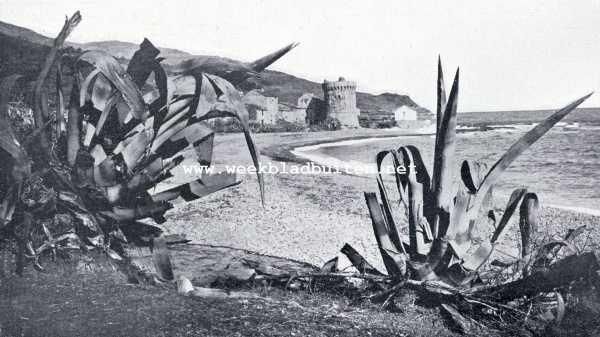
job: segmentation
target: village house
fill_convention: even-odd
[[[394,110],[393,115],[394,115],[394,119],[396,122],[403,121],[416,121],[417,119],[417,111],[409,106],[404,105]]]
[[[252,122],[263,125],[275,125],[278,119],[279,102],[277,97],[266,97],[256,90],[252,90],[244,95],[242,100],[246,107],[249,113],[249,120]]]
[[[277,97],[268,97],[263,95],[257,90],[253,90],[244,95],[243,102],[246,106],[249,113],[250,122],[262,125],[276,125],[282,121],[303,125],[306,123],[306,107],[279,102]]]

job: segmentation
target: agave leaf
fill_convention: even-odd
[[[121,94],[123,98],[131,110],[132,115],[136,118],[141,120],[145,120],[149,114],[142,96],[136,85],[133,81],[130,75],[126,73],[118,62],[110,55],[102,51],[95,50],[93,51],[87,51],[80,55],[77,61],[84,61],[96,67],[116,88]],[[82,90],[87,90],[87,88],[82,88]]]
[[[93,104],[96,109],[103,111],[108,103],[109,99],[113,96],[117,94],[117,92],[109,80],[102,74],[97,74],[94,81],[93,81],[88,89],[91,93],[90,98],[86,97],[86,100],[90,100]]]
[[[212,154],[214,131],[203,122],[197,122],[191,125],[187,125],[189,121],[184,121],[179,123],[158,137],[152,145],[151,151],[157,155],[166,158],[171,157],[191,144],[194,146],[198,158],[202,165],[210,165]]]
[[[204,79],[212,84],[212,90],[205,91],[200,93],[200,102],[204,98],[208,100],[216,99],[211,105],[209,109],[201,108],[202,104],[198,104],[198,109],[195,116],[200,120],[222,117],[233,117],[239,120],[242,127],[247,145],[255,167],[260,190],[261,200],[264,206],[265,195],[264,197],[264,179],[260,165],[258,152],[250,133],[248,112],[242,102],[240,93],[228,82],[218,77],[204,73],[202,82],[205,83]],[[201,111],[205,111],[204,115]]]
[[[439,212],[442,211],[449,212],[452,200],[453,169],[455,149],[457,113],[457,106],[459,86],[459,70],[457,70],[447,103],[444,110],[444,114],[440,125],[435,147],[434,158],[433,184],[432,189],[434,196],[434,209]],[[440,223],[440,215],[434,215],[433,228],[433,235],[437,238],[440,233],[440,228],[448,225]]]
[[[376,157],[376,161],[378,172],[377,180],[379,192],[382,200],[382,208],[386,217],[386,222],[389,233],[390,238],[398,250],[402,250],[405,255],[404,247],[400,239],[399,234],[393,215],[386,188],[381,173],[381,165],[386,156],[392,152],[390,151],[380,151]],[[395,169],[395,175],[397,183],[400,184],[398,181],[398,173]]]
[[[469,195],[461,191],[457,195],[451,212],[449,225],[446,233],[446,237],[458,258],[462,258],[470,246],[471,245],[470,234],[470,222],[466,217],[468,205],[470,199]]]
[[[439,132],[443,119],[446,103],[446,96],[442,65],[440,56],[438,56],[438,65],[437,88],[437,98],[436,113],[437,111],[436,118],[437,116],[436,123],[436,140],[440,138]]]
[[[406,259],[404,255],[398,251],[390,239],[384,217],[379,203],[376,194],[365,192],[365,197],[371,218],[374,231],[378,244],[388,275],[395,277],[403,276],[406,272]]]
[[[553,126],[593,94],[593,92],[576,100],[554,113],[545,120],[537,125],[523,136],[509,148],[507,152],[494,164],[487,174],[482,182],[474,199],[471,205],[470,212],[470,217],[474,219],[488,191],[501,175],[515,159],[546,133]]]
[[[162,125],[158,129],[158,136],[168,132],[172,128],[181,123],[184,122],[183,126],[187,126],[189,122],[189,119],[192,113],[191,106],[192,103],[188,101],[183,105],[179,106],[179,104],[171,106],[178,106],[178,111],[174,114],[169,115],[167,120],[163,120]],[[172,131],[171,134],[175,134]]]
[[[469,271],[476,271],[488,260],[492,253],[496,242],[498,241],[503,233],[505,228],[516,209],[519,203],[525,194],[527,189],[517,189],[512,192],[505,211],[496,228],[489,242],[485,241],[481,244],[473,254],[469,255],[465,258],[462,266]]]
[[[155,118],[155,132],[159,128],[168,110],[169,97],[167,76],[165,71],[157,58],[160,52],[146,37],[141,44],[139,49],[135,52],[128,66],[127,72],[131,75],[137,86],[141,89],[148,79],[151,73],[154,72],[154,81],[157,87],[159,95],[157,99],[150,104],[149,109]]]
[[[367,274],[379,276],[385,275],[379,271],[374,267],[361,255],[356,251],[353,247],[346,243],[342,248],[341,251],[349,260],[356,269],[362,274]]]
[[[485,165],[478,162],[473,162],[468,160],[464,160],[461,166],[461,177],[464,185],[471,194],[475,194],[483,178],[483,172]]]
[[[433,208],[434,201],[433,200],[433,195],[431,192],[431,179],[426,166],[422,158],[419,150],[415,146],[409,145],[405,146],[406,150],[410,151],[412,158],[414,166],[416,177],[417,182],[421,184],[423,189],[423,211],[424,219],[431,219],[431,216],[434,211]],[[429,239],[433,239],[431,231],[428,228],[427,233]]]
[[[147,38],[144,38],[138,49],[132,57],[128,65],[127,71],[131,76],[135,84],[141,89],[153,71],[152,66],[156,61],[156,57],[160,54],[160,50],[153,45]]]
[[[85,79],[81,83],[80,87],[79,102],[80,106],[84,106],[87,101],[92,101],[90,92],[93,88],[96,80],[100,73],[100,69],[93,69],[90,73],[86,75]]]
[[[170,101],[172,98],[171,94],[173,89],[169,90],[169,82],[165,69],[157,62],[153,64],[153,71],[155,75],[155,82],[159,93],[159,97],[150,104],[149,109],[153,114],[155,118],[155,130],[158,130],[168,111]]]
[[[206,175],[200,179],[188,184],[188,188],[181,191],[181,197],[188,202],[205,196],[226,188],[238,185],[241,181],[237,180],[235,174],[225,172],[221,172],[216,174]]]
[[[294,48],[300,44],[298,43],[292,43],[276,51],[250,63],[249,67],[257,73],[262,71],[275,62]]]
[[[386,219],[387,228],[389,233],[390,238],[396,248],[406,254],[406,251],[404,251],[404,246],[401,241],[394,218],[392,212],[391,207],[385,186],[381,178],[378,176],[377,180],[379,192],[382,200],[382,209],[385,215]]]
[[[73,87],[71,91],[68,114],[67,129],[67,161],[72,168],[75,165],[77,154],[81,145],[80,142],[80,130],[79,126],[80,122],[80,111],[78,99],[78,91],[77,81],[74,81]]]
[[[127,168],[131,171],[135,168],[137,164],[140,159],[146,152],[149,145],[152,140],[154,132],[152,128],[148,128],[143,131],[136,134],[128,145],[122,150],[121,154],[123,158]]]
[[[97,136],[100,135],[103,130],[103,128],[110,115],[114,110],[119,101],[122,97],[116,91],[112,91],[111,96],[107,99],[103,108],[97,124],[96,125],[95,135]]]
[[[152,198],[155,202],[172,200],[178,197],[182,197],[185,201],[191,201],[205,196],[226,188],[239,184],[241,181],[237,180],[235,174],[225,172],[221,172],[216,174],[208,175],[203,176],[201,179],[178,186],[153,195]]]
[[[170,203],[160,201],[162,202],[152,202],[144,204],[140,204],[133,207],[120,207],[116,206],[112,208],[112,211],[100,211],[99,213],[112,219],[118,222],[125,222],[152,217],[156,221],[160,223],[165,221],[158,221],[156,217],[161,218],[165,212],[173,207]]]
[[[59,61],[57,65],[56,80],[57,107],[56,114],[56,135],[60,140],[63,131],[66,131],[66,127],[64,117],[66,109],[65,107],[65,103],[63,89],[62,69],[62,65]]]
[[[214,132],[206,137],[200,140],[192,142],[196,154],[197,160],[200,165],[208,166],[211,165],[214,145]]]
[[[537,195],[534,193],[527,193],[524,197],[520,207],[520,219],[519,224],[522,243],[521,248],[521,256],[524,257],[531,253],[531,248],[535,236],[538,231],[538,223],[539,201]]]
[[[473,253],[466,256],[462,264],[462,267],[469,271],[477,271],[489,258],[493,249],[493,245],[488,241],[484,241]]]
[[[571,242],[576,238],[583,233],[584,233],[587,228],[587,226],[586,225],[582,225],[574,229],[568,229],[568,232],[565,237],[565,240]]]
[[[185,129],[188,124],[188,120],[183,120],[176,124],[175,124],[168,129],[158,135],[153,141],[150,149],[151,153],[167,158],[167,157],[171,157],[166,153],[170,153],[180,151],[188,145],[187,143],[179,144],[181,142],[175,142],[171,140],[175,135],[181,133]],[[161,131],[159,128],[159,132]]]
[[[402,203],[408,212],[408,204],[409,200],[408,195],[408,180],[406,176],[406,169],[404,166],[399,154],[397,150],[393,149],[388,151],[392,156],[393,161],[392,162],[393,166],[396,185],[399,195],[400,199],[400,203]],[[381,162],[380,162],[378,166],[378,171],[381,171]],[[384,153],[381,158],[382,162],[385,157]]]
[[[509,221],[516,209],[519,203],[525,195],[527,191],[526,189],[515,189],[511,194],[503,215],[502,216],[491,239],[491,243],[495,243],[501,236],[504,232],[504,230]]]
[[[44,109],[48,109],[47,97],[44,97],[44,84],[52,67],[56,60],[58,52],[62,47],[65,41],[72,31],[81,21],[81,16],[78,10],[70,18],[66,18],[63,26],[57,37],[54,40],[51,48],[45,59],[44,64],[36,80],[34,87],[34,118],[36,127],[39,131],[40,135],[40,145],[43,149],[47,149],[49,145],[49,140],[44,130],[45,125],[44,116]]]
[[[431,245],[427,242],[433,239],[429,225],[424,225],[423,206],[423,184],[418,183],[416,170],[419,170],[414,159],[413,152],[410,148],[399,148],[404,158],[404,165],[407,170],[406,176],[408,180],[408,201],[409,206],[408,210],[409,228],[410,252],[411,256],[420,255],[426,255],[429,251]]]

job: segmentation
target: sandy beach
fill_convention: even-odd
[[[236,187],[225,190],[188,204],[176,206],[167,216],[168,221],[163,225],[166,231],[172,233],[184,233],[195,242],[208,244],[223,245],[306,261],[318,265],[339,254],[340,248],[346,243],[351,244],[377,267],[382,266],[362,192],[376,190],[375,180],[371,178],[341,174],[321,174],[317,175],[295,174],[265,174],[266,194],[265,207],[261,206],[257,181],[254,175],[242,175],[243,182]],[[293,155],[293,148],[327,142],[375,137],[398,137],[409,134],[405,131],[355,130],[345,130],[337,132],[260,134],[253,135],[258,147],[268,154],[261,157],[262,165],[273,165],[282,166],[300,165],[307,160]],[[599,242],[600,232],[594,225],[599,222],[597,216],[543,206],[541,226],[546,235],[564,234],[570,228],[586,225],[590,230],[588,234]],[[224,164],[235,165],[247,165],[251,162],[242,134],[223,134],[217,135],[213,160],[217,167]],[[505,237],[505,241],[520,240],[517,227],[513,224],[519,217],[513,217],[511,229]],[[176,180],[192,180],[189,176],[177,176]],[[339,262],[343,265],[349,265],[343,256]],[[498,196],[497,200],[504,200],[505,196]],[[504,208],[504,203],[499,201],[499,207]]]

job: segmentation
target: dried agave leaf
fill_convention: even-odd
[[[354,267],[362,274],[368,274],[378,276],[383,276],[384,274],[379,271],[374,267],[361,255],[356,251],[353,247],[346,243],[342,248],[341,251],[349,260]]]
[[[533,243],[534,237],[538,231],[538,224],[539,202],[537,195],[534,193],[527,193],[524,197],[520,207],[520,218],[519,225],[522,243],[521,244],[521,255],[523,258],[531,253],[531,247]]]

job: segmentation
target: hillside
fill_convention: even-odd
[[[0,21],[0,45],[2,50],[0,54],[0,74],[8,73],[9,71],[21,73],[35,73],[38,68],[46,49],[52,43],[52,39],[29,29]],[[291,75],[283,72],[267,70],[260,74],[259,78],[251,79],[243,89],[248,89],[256,87],[263,88],[265,95],[278,97],[281,103],[296,104],[298,98],[305,93],[312,93],[318,97],[322,97],[321,84]],[[362,111],[384,111],[391,112],[395,108],[402,105],[406,105],[417,108],[421,114],[429,111],[420,107],[408,96],[389,93],[374,95],[362,92],[357,92],[357,107]],[[118,58],[129,59],[138,48],[138,44],[134,43],[118,41],[101,41],[85,43],[66,43],[71,47],[86,50],[93,50],[102,49]],[[159,48],[167,68],[171,68],[185,60],[193,58],[213,58],[225,64],[238,61],[216,56],[194,55],[181,50],[166,48]]]

